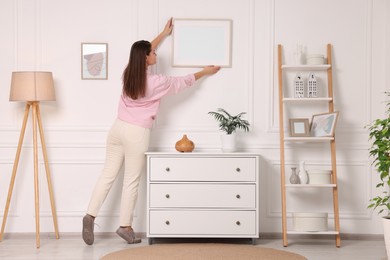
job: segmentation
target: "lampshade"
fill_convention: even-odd
[[[12,72],[12,76],[10,94],[9,101],[55,101],[55,96],[54,87],[52,73],[50,72],[34,71],[30,71],[26,72],[24,71],[22,72]]]

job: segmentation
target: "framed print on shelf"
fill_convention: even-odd
[[[232,32],[232,21],[227,19],[173,19],[173,35],[172,66],[177,67],[202,67],[210,65],[214,65],[224,67],[231,67]]]
[[[290,135],[292,137],[306,137],[310,136],[309,127],[309,119],[303,118],[296,118],[292,119],[289,119],[289,123]]]
[[[312,117],[311,125],[310,130],[311,136],[318,137],[330,137],[334,136],[335,128],[339,112],[337,110],[336,112],[317,114]]]
[[[84,80],[94,80],[92,79],[101,80],[107,80],[108,76],[108,43],[81,43],[81,78]]]

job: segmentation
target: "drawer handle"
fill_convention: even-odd
[[[171,195],[167,194],[164,196],[169,199],[171,197],[169,196]]]
[[[241,225],[240,221],[236,221],[236,225],[239,226]]]
[[[167,220],[165,223],[166,225],[170,225],[170,222]]]
[[[236,168],[236,172],[240,172],[242,170],[240,168]]]
[[[165,172],[169,172],[170,170],[170,168],[168,166],[165,170],[167,171]]]
[[[240,195],[238,193],[236,196],[237,199],[240,199]]]

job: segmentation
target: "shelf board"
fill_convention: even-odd
[[[326,70],[330,68],[332,66],[329,64],[323,64],[321,65],[282,65],[282,67],[280,68],[287,70],[297,70],[297,71],[301,70],[310,71],[310,70],[315,71]]]
[[[329,141],[334,140],[334,137],[285,137],[284,140],[286,142],[318,142]]]
[[[283,98],[283,102],[324,102],[324,101],[328,102],[333,100],[333,98],[331,97],[318,97],[316,98]]]
[[[315,231],[311,232],[307,231],[287,231],[287,234],[301,234],[318,235],[337,235],[340,233],[337,231]]]
[[[285,184],[286,189],[287,187],[298,188],[329,188],[336,187],[336,184]]]

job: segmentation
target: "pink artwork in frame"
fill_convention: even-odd
[[[81,50],[81,77],[83,80],[88,79],[106,80],[108,77],[108,43],[82,43]]]

